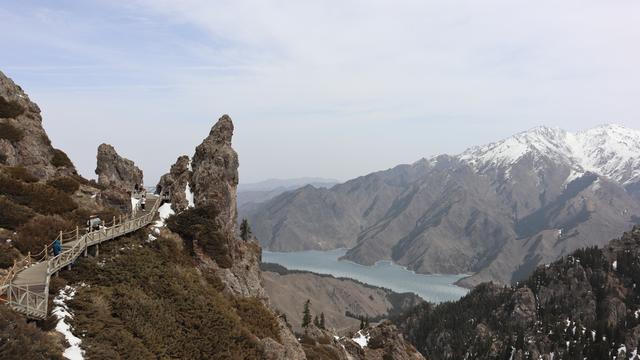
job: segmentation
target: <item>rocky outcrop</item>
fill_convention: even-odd
[[[235,233],[237,214],[237,201],[236,197],[238,181],[238,156],[231,144],[234,128],[231,118],[227,115],[223,115],[213,127],[209,135],[196,149],[192,162],[191,189],[194,195],[195,206],[213,205],[220,214],[218,218],[225,232],[231,234]]]
[[[262,283],[260,268],[261,249],[258,243],[251,239],[244,241],[236,233],[237,204],[236,199],[238,180],[238,155],[232,147],[233,123],[229,115],[223,115],[212,128],[210,133],[196,149],[191,162],[187,156],[181,156],[171,168],[169,173],[163,176],[157,187],[157,191],[168,191],[175,211],[180,212],[190,207],[188,195],[193,197],[193,210],[206,209],[212,216],[217,228],[216,240],[224,243],[222,247],[227,252],[224,264],[216,262],[216,258],[194,243],[193,250],[198,260],[198,267],[204,272],[213,272],[221,281],[224,286],[223,291],[229,296],[237,298],[256,298],[269,305]],[[305,359],[305,355],[300,345],[283,320],[279,319],[279,341],[269,338],[260,339],[267,359],[282,360],[289,359],[298,360]]]
[[[55,177],[68,175],[76,173],[75,167],[63,151],[54,148],[42,125],[42,119],[38,105],[31,101],[26,93],[7,76],[0,71],[0,165],[21,166],[25,168],[33,175],[41,179],[47,180]]]
[[[190,184],[192,174],[190,167],[191,161],[188,156],[184,155],[176,159],[176,163],[171,166],[169,173],[162,176],[156,188],[156,192],[159,193],[164,192],[168,194],[170,199],[172,208],[175,212],[179,212],[185,209],[190,205],[187,196],[191,193]]]
[[[403,336],[393,324],[387,321],[373,328],[368,332],[369,338],[368,344],[365,348],[365,353],[363,359],[372,360],[383,359],[406,360],[419,360],[424,358],[413,346],[406,341]]]
[[[366,344],[358,343],[349,337],[339,337],[328,331],[311,324],[305,329],[301,340],[307,357],[311,359],[322,358],[327,358],[343,360],[384,360],[388,359],[399,360],[424,360],[423,356],[409,343],[405,340],[402,334],[392,323],[386,321],[376,326],[369,327],[359,331],[355,336],[366,339]]]
[[[137,167],[133,161],[122,157],[118,154],[113,146],[103,143],[98,147],[97,158],[97,166],[95,172],[98,176],[98,183],[103,186],[121,189],[128,191],[132,191],[136,185],[143,186],[143,171]]]

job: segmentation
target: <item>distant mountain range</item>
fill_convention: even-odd
[[[256,235],[266,249],[282,251],[349,247],[346,258],[363,264],[372,264],[379,260],[388,259],[422,273],[475,273],[462,281],[462,285],[471,286],[487,280],[509,283],[525,278],[541,263],[548,263],[581,247],[604,244],[605,240],[618,236],[640,220],[640,132],[615,125],[606,125],[573,134],[558,128],[539,127],[491,144],[471,148],[456,156],[440,155],[357,178],[327,189],[308,185],[293,191],[285,192],[246,211],[244,215],[248,217]]]
[[[307,185],[311,185],[318,188],[329,188],[338,183],[338,180],[332,179],[309,177],[304,178],[286,179],[270,179],[259,182],[242,184],[238,185],[238,194],[237,198],[239,210],[241,220],[244,213],[254,208],[259,204],[275,197],[287,191],[294,190]]]

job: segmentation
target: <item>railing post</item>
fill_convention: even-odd
[[[48,261],[48,244],[45,244],[44,255],[45,262],[47,259]]]
[[[61,230],[59,234],[60,245],[62,245],[63,241],[63,234],[62,236],[63,232]]]
[[[79,238],[79,226],[76,226],[76,240],[80,239]]]

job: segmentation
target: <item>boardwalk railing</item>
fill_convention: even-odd
[[[16,263],[0,285],[0,295],[4,294],[4,300],[16,311],[24,314],[31,318],[40,319],[46,318],[48,314],[48,297],[50,277],[63,268],[71,264],[84,252],[91,246],[134,232],[152,222],[159,207],[162,202],[162,195],[155,202],[152,208],[144,215],[130,219],[120,219],[119,223],[114,217],[112,225],[80,235],[78,229],[69,233],[75,233],[74,237],[64,238],[64,233],[60,232],[59,239],[64,239],[63,248],[62,252],[56,256],[48,257],[48,246],[43,251],[44,260],[32,264],[30,255],[23,259],[20,264]],[[20,272],[31,271],[36,273],[35,277],[29,276],[38,280],[31,280],[26,284],[17,284],[13,281],[20,277]],[[70,248],[64,246],[70,243],[72,244]]]

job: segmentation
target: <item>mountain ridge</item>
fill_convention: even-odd
[[[616,125],[605,125],[573,134],[557,128],[538,127],[490,144],[472,147],[457,155],[439,155],[365,175],[327,189],[304,188],[282,194],[252,209],[247,215],[258,238],[266,248],[278,251],[291,251],[345,247],[350,248],[345,258],[368,266],[379,260],[391,260],[421,273],[476,273],[472,278],[463,280],[461,285],[472,286],[482,281],[492,280],[505,283],[515,281],[542,262],[549,262],[581,246],[601,245],[602,239],[615,237],[635,223],[640,212],[639,193],[640,155],[640,132]]]

